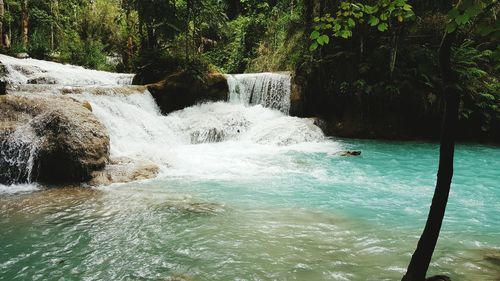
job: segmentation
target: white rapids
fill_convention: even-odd
[[[132,84],[133,74],[119,74],[87,69],[82,67],[34,59],[19,59],[0,54],[0,61],[5,67],[8,74],[8,80],[9,84],[51,84],[76,86],[91,85],[127,85]]]
[[[126,74],[116,74],[83,69],[83,68],[30,59],[21,60],[0,55],[1,61],[9,71],[8,80],[18,86],[11,86],[9,94],[25,94],[33,89],[30,94],[65,94],[82,101],[87,101],[92,105],[93,112],[109,131],[111,146],[111,157],[127,157],[140,160],[151,160],[160,166],[160,176],[184,176],[210,178],[227,178],[251,176],[280,172],[280,168],[274,156],[292,151],[340,151],[340,145],[330,142],[326,143],[322,131],[314,124],[312,119],[304,119],[288,116],[289,100],[289,75],[277,74],[256,74],[252,93],[248,93],[248,75],[243,79],[239,76],[232,75],[233,79],[229,79],[230,88],[238,88],[238,93],[241,97],[253,95],[260,102],[237,100],[232,90],[230,102],[223,102],[200,104],[163,116],[150,93],[144,87],[130,86],[132,77]],[[29,76],[33,77],[44,75],[55,78],[56,85],[26,85]],[[21,71],[20,69],[31,69],[29,75]],[[259,86],[262,90],[254,91]]]

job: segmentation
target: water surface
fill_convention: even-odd
[[[437,165],[438,146],[432,143],[343,140],[337,139],[319,143],[298,144],[281,150],[270,149],[265,145],[236,149],[232,143],[190,145],[178,150],[176,158],[199,156],[185,160],[186,165],[176,165],[158,179],[95,189],[46,189],[31,190],[25,186],[2,187],[0,197],[0,280],[166,280],[172,276],[180,276],[189,280],[399,280],[403,274],[424,224],[432,195]],[[430,269],[431,274],[448,274],[455,280],[499,280],[500,234],[500,172],[500,148],[480,145],[458,145],[457,150],[455,178],[442,233]],[[362,157],[341,157],[337,152],[344,149],[363,150]],[[228,169],[233,161],[239,169]],[[215,154],[220,156],[220,162],[214,161]]]

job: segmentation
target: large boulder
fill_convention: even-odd
[[[50,183],[60,183],[81,182],[89,180],[93,171],[103,169],[109,158],[109,136],[106,129],[86,107],[74,99],[67,97],[23,96],[4,95],[0,97],[0,183],[8,183],[36,181]]]
[[[211,73],[203,75],[196,75],[189,71],[180,71],[169,76],[157,83],[147,85],[148,89],[154,97],[162,112],[165,114],[191,106],[197,103],[208,101],[226,101],[228,96],[229,89],[226,79],[221,73]]]

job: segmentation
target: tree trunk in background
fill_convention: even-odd
[[[459,108],[459,93],[455,85],[456,79],[455,75],[451,67],[451,48],[455,39],[456,33],[451,33],[444,36],[439,52],[439,58],[441,74],[444,85],[445,109],[443,120],[441,136],[439,167],[436,186],[426,225],[411,260],[406,273],[401,280],[406,281],[424,281],[439,235],[447,203],[453,175],[453,168],[455,141],[455,136],[457,127]]]
[[[240,0],[227,0],[226,2],[227,6],[226,10],[226,14],[229,20],[232,20],[238,17],[241,13],[241,9],[242,9],[241,5]]]
[[[27,50],[28,44],[28,30],[29,26],[28,7],[28,0],[24,0],[22,1],[21,14],[21,42],[24,49]]]
[[[54,27],[56,22],[57,24],[58,15],[57,10],[58,12],[58,1],[56,0],[51,0],[50,3],[50,9],[52,18],[51,23],[50,30],[51,28],[51,51],[53,52],[55,48],[55,29]]]
[[[4,1],[2,0],[0,0],[0,48],[3,48],[4,46],[4,20],[5,12]]]

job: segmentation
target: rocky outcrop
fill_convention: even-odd
[[[71,98],[66,97],[22,96],[5,95],[0,97],[0,168],[0,183],[7,183],[37,181],[50,183],[73,182],[80,182],[90,180],[92,172],[103,169],[109,157],[109,137],[106,129],[83,104]]]
[[[159,167],[152,162],[143,160],[137,161],[124,157],[112,159],[106,167],[105,169],[91,173],[92,178],[89,183],[90,185],[94,186],[109,185],[113,183],[125,183],[140,180],[150,179],[156,177],[159,171]]]
[[[157,83],[147,85],[148,89],[155,99],[163,114],[165,114],[191,106],[197,103],[208,101],[226,101],[228,96],[228,87],[226,79],[221,73],[212,73],[204,75],[201,77],[188,71],[181,71],[169,76]]]

